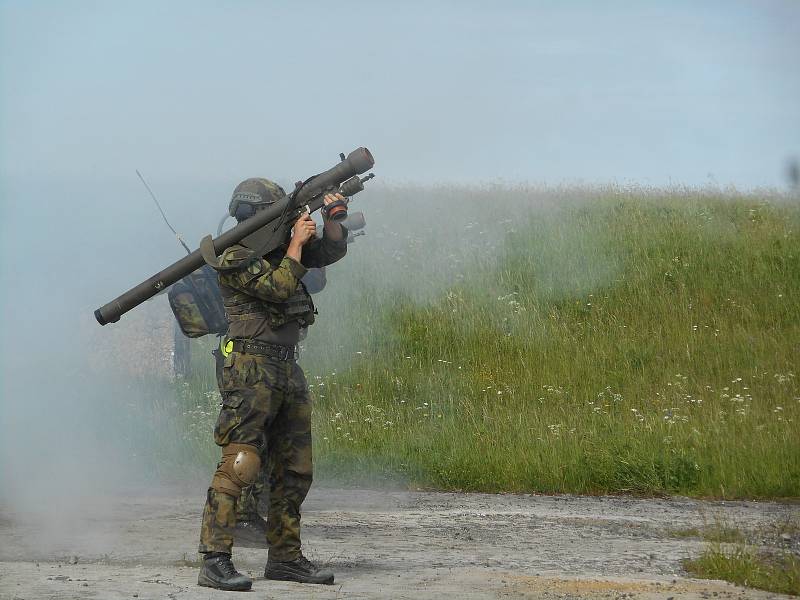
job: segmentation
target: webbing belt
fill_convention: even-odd
[[[242,340],[232,340],[233,345],[231,351],[245,353],[267,356],[279,359],[285,361],[294,361],[297,357],[297,353],[296,346],[289,346]]]

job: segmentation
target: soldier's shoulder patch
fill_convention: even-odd
[[[263,268],[263,264],[261,260],[253,260],[247,267],[248,272],[254,275],[258,275],[262,273],[264,269]]]

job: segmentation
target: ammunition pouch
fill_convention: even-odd
[[[301,328],[307,327],[313,323],[316,311],[311,297],[302,283],[298,281],[298,285],[293,295],[284,302],[271,302],[259,300],[250,295],[227,288],[223,288],[223,297],[224,309],[230,322],[254,319],[265,319],[272,330],[297,320]]]

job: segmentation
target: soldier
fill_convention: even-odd
[[[268,530],[267,522],[260,513],[268,513],[268,494],[270,471],[269,457],[262,456],[262,468],[255,482],[249,486],[243,488],[237,504],[236,521],[236,529],[234,533],[235,543],[245,547],[267,548]],[[309,269],[301,281],[308,293],[312,295],[319,293],[325,288],[327,281],[325,267]],[[217,360],[222,360],[222,355],[216,351]],[[305,338],[305,329],[301,333],[301,339]],[[221,371],[220,364],[217,372]]]
[[[231,560],[237,501],[243,489],[257,480],[264,457],[270,462],[268,532],[269,551],[264,578],[311,583],[333,584],[334,573],[317,567],[302,555],[300,536],[300,507],[312,483],[311,402],[305,378],[295,359],[300,330],[313,323],[315,311],[310,296],[300,281],[308,269],[323,267],[342,258],[346,252],[346,229],[328,218],[323,208],[324,236],[317,239],[315,222],[306,214],[295,223],[289,242],[263,257],[252,257],[249,249],[236,244],[220,256],[219,284],[230,328],[223,346],[224,361],[221,378],[222,407],[214,431],[215,442],[222,448],[222,458],[211,481],[204,510],[199,551],[205,555],[198,579],[200,585],[226,590],[249,590],[253,581],[236,571]],[[285,195],[280,187],[266,179],[247,179],[235,189],[228,212],[241,222]],[[327,194],[324,205],[344,199],[340,194]]]
[[[234,537],[236,544],[245,547],[268,548],[268,533],[267,521],[260,515],[268,513],[268,496],[270,469],[268,457],[262,457],[262,468],[255,482],[251,485],[244,488],[237,503],[236,526]],[[324,290],[327,284],[327,278],[325,266],[318,268],[310,268],[301,280],[308,294],[314,295]],[[357,237],[364,234],[365,219],[362,213],[351,213],[342,223],[348,230],[347,243],[351,243]],[[219,352],[215,351],[218,364],[218,372],[221,372],[221,364],[222,356]],[[305,329],[301,333],[301,340],[305,337]]]

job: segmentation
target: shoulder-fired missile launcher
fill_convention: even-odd
[[[122,315],[208,263],[213,265],[217,256],[234,244],[240,244],[250,249],[255,256],[261,256],[278,247],[287,239],[296,220],[305,212],[312,213],[323,206],[325,193],[338,192],[347,198],[363,190],[365,181],[374,176],[359,177],[374,166],[374,159],[367,148],[360,147],[346,155],[340,155],[341,161],[330,169],[298,184],[295,190],[270,206],[213,239],[207,235],[201,242],[201,247],[96,310],[94,314],[98,322],[102,325],[118,321]],[[344,219],[347,211],[338,211],[330,217]]]

